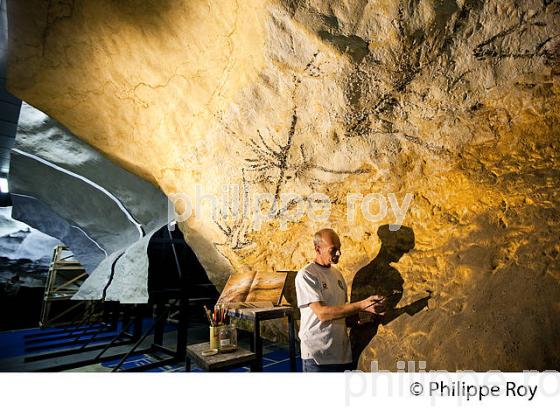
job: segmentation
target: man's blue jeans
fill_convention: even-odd
[[[314,359],[302,359],[302,368],[303,372],[343,372],[346,370],[352,370],[352,363],[336,364],[328,364],[320,365],[316,363]]]

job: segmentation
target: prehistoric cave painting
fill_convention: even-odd
[[[249,138],[249,144],[254,156],[244,159],[248,163],[247,167],[248,171],[252,171],[257,173],[255,181],[274,184],[274,198],[275,202],[271,205],[275,209],[280,195],[281,189],[286,177],[286,172],[289,166],[288,161],[288,155],[292,145],[298,119],[297,114],[297,108],[294,106],[290,124],[285,143],[277,143],[271,135],[270,139],[271,143],[267,143],[258,129],[257,132],[260,141],[258,142],[253,138]]]
[[[269,137],[267,141],[262,135],[261,130],[257,129],[258,140],[250,137],[248,145],[252,152],[252,156],[245,158],[247,170],[256,173],[254,182],[262,182],[273,185],[274,193],[274,202],[271,206],[270,212],[276,216],[280,213],[277,205],[282,188],[287,178],[287,172],[290,167],[288,160],[289,152],[292,147],[298,121],[296,97],[299,86],[303,80],[298,76],[294,74],[291,98],[293,108],[291,117],[290,126],[286,133],[285,142],[278,142],[279,136],[274,137],[273,133],[268,130]],[[313,77],[319,77],[321,72],[320,68],[316,63],[319,53],[318,51],[313,54],[311,59],[303,70],[304,74]]]
[[[299,149],[301,160],[297,166],[296,165],[295,176],[298,178],[306,180],[312,188],[321,184],[324,184],[326,181],[321,174],[348,175],[352,175],[368,173],[371,171],[365,168],[351,169],[334,169],[318,164],[315,158],[309,156],[304,145],[300,143]],[[311,176],[310,171],[316,171]]]
[[[250,138],[248,144],[253,156],[245,158],[247,170],[256,174],[252,181],[266,183],[273,186],[275,199],[277,201],[282,190],[284,183],[293,176],[299,179],[305,179],[312,188],[324,182],[323,178],[317,176],[309,175],[309,171],[316,171],[328,174],[346,174],[346,175],[366,173],[370,170],[360,168],[351,170],[332,169],[316,163],[315,159],[309,156],[304,145],[299,143],[300,161],[289,163],[289,153],[294,146],[293,142],[298,122],[296,99],[298,88],[302,81],[300,77],[294,75],[292,95],[293,111],[290,125],[283,142],[279,142],[281,137],[267,129],[268,139],[263,135],[263,130],[257,129],[257,137]],[[304,76],[316,78],[321,77],[321,68],[317,62],[320,52],[316,51],[303,70]],[[276,202],[270,210],[276,216],[280,216],[283,210],[276,207]]]
[[[313,55],[311,59],[308,63],[304,69],[304,74],[307,76],[315,78],[319,78],[320,77],[322,72],[320,67],[317,62],[320,52],[316,51]]]
[[[288,179],[292,178],[292,174],[297,178],[301,179],[305,178],[312,187],[324,182],[321,178],[307,175],[307,171],[313,170],[330,174],[357,174],[370,172],[366,169],[346,170],[336,170],[317,164],[313,159],[308,157],[304,145],[299,145],[300,160],[296,163],[289,163],[290,150],[294,147],[293,141],[298,123],[297,106],[296,100],[298,88],[302,81],[300,77],[294,75],[292,93],[291,97],[293,108],[290,125],[283,142],[280,142],[281,137],[267,129],[267,139],[261,130],[257,128],[257,137],[250,138],[248,143],[252,156],[245,158],[245,169],[255,174],[252,181],[272,185],[274,192],[274,202],[269,210],[272,215],[278,218],[287,208],[278,206],[278,202],[283,186]],[[320,52],[316,51],[303,70],[305,76],[316,78],[321,75],[321,67],[316,63]]]
[[[543,56],[550,60],[555,50],[549,47],[554,44],[554,41],[560,37],[560,32],[549,36],[547,33],[549,28],[542,20],[543,14],[547,12],[555,12],[555,10],[548,10],[549,6],[553,4],[558,5],[558,1],[544,1],[541,8],[537,10],[529,17],[527,13],[522,13],[519,18],[519,22],[510,26],[478,44],[473,51],[474,56],[479,60],[511,58],[520,58],[525,59]],[[508,40],[511,36],[515,37],[518,41],[513,42],[517,47],[508,46]],[[518,48],[521,44],[525,45],[523,49]],[[556,13],[560,12],[557,8]]]
[[[350,335],[354,367],[357,368],[360,355],[375,335],[380,324],[386,325],[406,312],[411,316],[422,310],[427,304],[431,296],[429,295],[403,307],[396,308],[402,297],[404,281],[399,271],[389,264],[398,262],[403,255],[413,249],[415,245],[414,231],[404,225],[394,232],[389,229],[390,225],[384,225],[379,228],[377,233],[382,243],[378,255],[371,261],[357,272],[352,283],[351,302],[362,300],[371,295],[385,296],[384,304],[385,312],[384,316],[377,316],[364,312],[352,317],[346,322],[350,328]]]
[[[444,28],[439,27],[430,33],[420,33],[408,27],[409,15],[415,11],[410,9],[411,3],[399,6],[398,17],[394,23],[399,35],[399,44],[391,53],[390,61],[385,62],[377,60],[371,55],[366,55],[360,61],[365,60],[363,65],[357,64],[347,79],[346,95],[350,108],[344,119],[346,131],[346,137],[361,136],[368,136],[378,134],[392,134],[397,135],[402,133],[395,124],[394,118],[406,119],[406,109],[402,100],[409,84],[436,61],[440,54],[447,52],[452,43],[450,32],[445,33]],[[441,20],[448,21],[450,10],[443,8],[439,11]],[[469,12],[456,21],[451,32],[461,26],[464,19],[468,18]],[[414,137],[406,139],[427,149],[433,151],[430,147],[423,145],[420,139]],[[380,75],[379,72],[389,67],[395,67],[391,71]],[[365,69],[367,67],[377,67],[373,71]],[[469,11],[468,6],[464,8]]]
[[[399,72],[392,73],[391,77],[395,78],[389,90],[382,92],[379,96],[379,89],[373,89],[370,84],[377,84],[381,89],[382,82],[377,78],[377,74],[364,71],[357,67],[350,76],[347,82],[346,93],[349,109],[344,115],[345,137],[350,138],[355,136],[364,137],[381,134],[398,136],[407,141],[420,146],[433,154],[440,155],[446,155],[448,151],[445,147],[426,142],[417,137],[403,132],[397,124],[402,121],[406,122],[407,116],[406,87],[426,68],[432,64],[434,60],[426,60],[427,56],[422,56],[418,53],[412,53],[409,47],[404,47],[400,55],[402,61],[393,62],[399,67]],[[414,61],[410,62],[410,55],[415,56]],[[460,82],[461,78],[454,82]]]
[[[218,208],[217,215],[213,216],[213,222],[225,236],[225,241],[221,243],[214,243],[218,246],[227,246],[234,250],[238,250],[253,244],[247,236],[250,229],[249,206],[249,188],[245,176],[245,170],[242,168],[242,192],[239,191],[235,185],[231,185],[232,191],[228,191],[229,197],[224,199],[224,206]]]
[[[461,84],[469,87],[470,75],[478,70],[460,68],[456,61],[461,51],[460,44],[456,40],[458,36],[470,37],[472,28],[479,24],[481,14],[486,12],[484,2],[474,0],[466,2],[461,6],[448,2],[434,8],[433,24],[427,32],[410,25],[417,8],[416,2],[400,2],[398,15],[393,23],[398,35],[398,43],[391,47],[391,53],[382,61],[368,53],[347,77],[345,89],[349,109],[343,118],[346,138],[360,137],[369,138],[379,135],[392,135],[397,140],[414,144],[437,156],[449,155],[449,149],[444,145],[431,143],[413,134],[415,126],[408,121],[410,112],[429,108],[422,106],[427,94],[409,87],[414,80],[420,78],[430,70],[434,83],[443,81],[449,93],[457,91],[458,102],[453,102],[453,96],[449,97],[450,110],[468,112],[469,106],[461,106]],[[472,47],[472,54],[480,64],[495,64],[498,60],[511,58],[516,59],[544,58],[548,65],[554,65],[559,60],[560,38],[558,28],[544,22],[546,15],[560,13],[558,0],[544,0],[540,8],[528,8],[520,13],[518,22],[492,35]]]

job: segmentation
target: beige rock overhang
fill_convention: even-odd
[[[429,369],[511,370],[560,368],[559,214],[558,202],[560,15],[558,2],[543,1],[297,1],[69,1],[8,1],[10,44],[8,87],[16,95],[50,115],[120,165],[160,187],[165,194],[223,197],[225,187],[234,186],[240,203],[261,193],[273,198],[244,214],[229,215],[227,207],[212,215],[210,200],[203,201],[196,214],[181,223],[182,231],[214,283],[221,288],[232,272],[299,269],[313,257],[311,236],[318,228],[329,225],[340,233],[343,249],[339,267],[350,285],[356,272],[374,258],[380,248],[377,227],[396,221],[389,195],[401,206],[409,193],[413,197],[402,222],[414,231],[416,247],[392,265],[403,278],[403,296],[398,306],[405,306],[433,291],[428,310],[400,316],[381,328],[361,356],[364,370],[376,359],[381,368],[396,370],[396,360],[425,360]],[[329,220],[319,222],[308,213],[292,222],[295,204],[287,199],[289,193],[317,206],[317,192],[326,195],[331,203]],[[358,207],[350,219],[348,196],[373,194],[386,198],[387,212],[383,218],[370,218],[380,207]],[[263,221],[261,216],[272,208],[272,218]]]

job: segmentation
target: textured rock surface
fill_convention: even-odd
[[[380,329],[362,356],[362,366],[368,369],[370,360],[378,360],[382,368],[395,369],[397,360],[426,360],[429,369],[560,369],[560,304],[558,184],[559,61],[560,22],[558,1],[397,1],[203,1],[8,1],[11,49],[7,85],[14,94],[47,112],[81,138],[132,171],[157,184],[167,194],[183,192],[194,198],[196,191],[221,196],[225,185],[238,184],[240,198],[266,192],[277,199],[290,191],[309,199],[316,191],[326,194],[332,202],[329,222],[315,222],[305,217],[280,229],[290,209],[276,208],[273,219],[254,230],[255,214],[233,217],[224,212],[211,215],[209,201],[180,227],[214,283],[221,286],[233,270],[298,269],[312,257],[311,233],[328,223],[341,234],[343,254],[340,266],[349,284],[357,270],[374,257],[380,245],[375,233],[379,224],[395,222],[391,211],[381,221],[368,221],[360,211],[348,222],[347,193],[394,193],[400,204],[408,192],[414,197],[403,223],[415,230],[416,248],[394,265],[404,278],[402,305],[423,296],[426,288],[434,291],[429,310],[400,317]]]
[[[0,208],[0,283],[7,282],[16,275],[20,276],[18,282],[21,285],[31,287],[40,287],[44,286],[46,276],[52,256],[53,249],[60,241],[11,218],[11,210],[10,206],[5,208]]]
[[[121,255],[136,252],[139,243],[143,244],[147,233],[162,226],[166,222],[167,204],[165,196],[152,185],[114,164],[92,147],[77,139],[69,131],[42,112],[24,103],[21,111],[15,148],[12,153],[10,177],[10,185],[14,204],[13,217],[59,239],[71,249],[90,275],[75,297],[79,299],[101,299],[106,292],[107,299],[130,303],[147,302],[147,255],[138,256],[132,260]],[[123,283],[128,284],[123,292]]]
[[[29,195],[13,193],[12,196],[13,208],[12,217],[19,221],[24,221],[28,224],[57,239],[64,244],[68,244],[87,272],[92,272],[103,259],[107,256],[102,248],[95,244],[85,231],[77,225],[74,221],[63,218],[56,212],[42,201]],[[50,252],[50,257],[52,257],[52,246]]]

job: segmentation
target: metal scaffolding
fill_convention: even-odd
[[[53,255],[49,270],[43,299],[41,315],[39,324],[41,328],[57,325],[69,324],[73,318],[70,313],[82,315],[92,309],[92,305],[91,301],[79,301],[71,302],[70,299],[78,290],[88,276],[83,266],[73,258],[74,256],[68,248],[62,245],[57,245],[53,251]],[[57,308],[53,309],[56,304]]]

